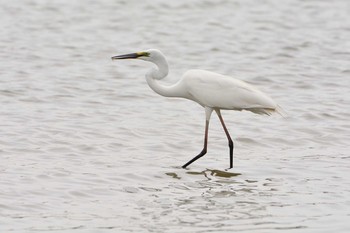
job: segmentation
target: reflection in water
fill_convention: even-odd
[[[242,175],[239,173],[233,173],[225,171],[217,170],[211,170],[207,169],[209,170],[204,171],[205,173],[209,172],[210,173],[210,177],[211,176],[226,178],[230,178],[232,177]]]
[[[207,231],[222,232],[230,232],[231,228],[237,231],[266,231],[281,230],[304,229],[308,228],[307,219],[301,215],[293,221],[288,221],[282,220],[301,213],[303,206],[309,206],[317,200],[308,198],[304,189],[296,186],[299,181],[282,178],[281,176],[270,176],[279,172],[279,168],[265,168],[265,176],[254,173],[247,171],[246,174],[230,172],[212,169],[206,169],[202,171],[191,171],[179,169],[176,171],[166,173],[167,176],[173,178],[158,196],[163,202],[158,199],[154,199],[155,203],[162,204],[158,207],[167,209],[166,215],[154,217],[156,222],[170,221],[173,217],[184,226],[193,227]],[[317,207],[315,210],[309,209],[304,211],[309,211],[317,213]],[[299,204],[296,206],[291,203],[297,200]],[[304,182],[310,182],[310,178],[306,178]],[[327,214],[320,216],[320,218],[327,217]],[[174,199],[168,201],[172,195]],[[290,164],[291,168],[296,164]],[[250,172],[253,176],[248,175]]]
[[[214,177],[230,178],[233,177],[241,175],[240,173],[234,173],[225,171],[217,170],[206,169],[206,170],[200,172],[192,171],[186,171],[186,174],[191,175],[199,176],[202,175],[208,179],[210,180]],[[177,173],[173,172],[169,172],[165,173],[165,174],[172,177],[173,178],[177,179],[181,179],[181,178]]]
[[[279,203],[279,194],[276,190],[264,187],[279,187],[283,186],[283,180],[274,178],[263,178],[256,180],[246,177],[240,173],[236,173],[218,170],[207,169],[199,172],[193,171],[187,171],[169,172],[165,174],[173,178],[175,182],[168,186],[174,193],[178,193],[172,203],[171,208],[176,210],[176,217],[180,223],[189,226],[202,228],[207,231],[217,231],[216,227],[222,227],[222,231],[228,231],[233,228],[239,230],[255,230],[292,229],[305,228],[305,225],[295,224],[290,224],[282,225],[277,221],[278,216],[271,216],[270,208],[282,208],[275,203]],[[189,181],[185,181],[179,182],[181,178],[188,180],[188,175],[195,176]],[[158,221],[164,221],[165,216],[161,216]],[[163,192],[159,197],[168,195]],[[167,216],[170,217],[172,213],[170,211]]]
[[[169,176],[170,176],[175,179],[181,179],[181,177],[179,177],[176,173],[172,172],[167,172],[169,173],[164,173]]]

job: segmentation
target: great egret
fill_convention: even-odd
[[[158,49],[151,49],[140,52],[122,55],[112,57],[112,60],[123,59],[140,59],[154,63],[158,67],[153,69],[146,73],[146,80],[151,89],[160,95],[167,97],[176,97],[185,98],[196,102],[205,108],[206,121],[205,126],[204,145],[202,151],[197,155],[181,167],[185,168],[192,163],[207,153],[208,132],[209,122],[213,109],[217,113],[228,140],[230,159],[230,168],[233,168],[233,151],[234,145],[231,137],[226,127],[220,111],[221,109],[228,110],[246,110],[258,114],[263,114],[270,115],[274,112],[282,113],[280,107],[268,96],[253,86],[243,81],[209,71],[193,69],[186,72],[179,81],[172,85],[161,85],[158,81],[166,77],[169,71],[168,64],[164,55]]]

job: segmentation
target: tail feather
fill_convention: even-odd
[[[257,114],[264,115],[269,115],[269,116],[275,113],[277,113],[283,117],[286,117],[287,115],[285,111],[278,105],[277,104],[276,108],[250,108],[245,110],[247,110]]]

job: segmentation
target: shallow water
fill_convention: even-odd
[[[281,232],[349,232],[350,198],[349,157],[350,81],[350,5],[348,0],[328,1],[208,1],[75,1],[3,1],[0,7],[1,22],[0,41],[0,99],[1,103],[0,126],[0,232]],[[213,115],[210,127],[208,154],[185,170],[180,167],[201,150],[204,130],[204,110],[197,104],[183,99],[169,99],[158,96],[147,86],[144,75],[151,64],[134,61],[111,62],[110,56],[137,51],[149,48],[160,48],[168,58],[171,74],[165,83],[172,83],[185,71],[192,68],[206,69],[240,78],[257,86],[275,99],[288,113],[288,118],[260,116],[245,112],[224,111],[223,116],[235,142],[235,167],[228,170],[229,160],[227,142],[217,117]]]

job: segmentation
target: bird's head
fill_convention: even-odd
[[[159,59],[164,58],[164,55],[159,50],[155,49],[149,49],[147,50],[134,53],[127,54],[114,56],[113,55],[112,60],[129,59],[138,59],[148,61],[155,61]]]

